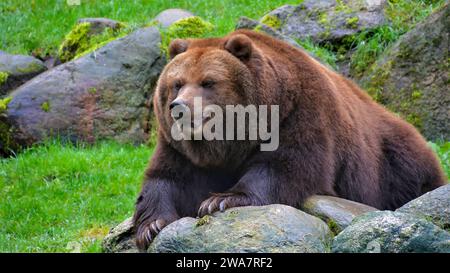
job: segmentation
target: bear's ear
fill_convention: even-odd
[[[238,34],[234,36],[233,36],[227,41],[225,43],[225,49],[236,57],[240,59],[241,61],[245,61],[249,59],[252,53],[253,49],[252,41],[251,40],[248,36],[242,34]]]
[[[172,41],[169,46],[169,53],[170,59],[172,59],[179,54],[184,52],[188,49],[189,43],[187,40],[180,39],[176,39]]]

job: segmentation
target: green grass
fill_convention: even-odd
[[[309,39],[302,40],[296,39],[296,42],[303,47],[306,51],[310,52],[318,58],[327,64],[331,67],[335,69],[337,69],[336,60],[337,60],[336,56],[333,52],[326,48],[318,45]]]
[[[444,171],[448,179],[450,180],[450,142],[444,142],[436,144],[436,143],[429,142],[429,144],[433,150],[438,156]]]
[[[152,150],[146,146],[135,147],[106,142],[90,147],[61,145],[58,141],[30,149],[22,153],[17,158],[0,159],[0,252],[70,252],[77,244],[82,252],[99,252],[101,240],[111,228],[133,214],[134,202],[140,188],[144,171]]]
[[[240,16],[246,16],[252,18],[259,18],[264,14],[284,4],[294,4],[300,1],[272,0],[263,0],[259,1],[249,0],[210,0],[206,1],[178,0],[132,0],[128,1],[116,0],[96,0],[81,0],[81,6],[69,6],[65,0],[1,0],[0,5],[0,49],[12,53],[28,54],[32,52],[39,55],[44,55],[48,53],[54,54],[65,36],[79,18],[88,17],[105,17],[128,23],[135,26],[142,26],[151,21],[153,17],[163,10],[169,8],[183,8],[188,10],[217,26],[208,36],[221,36],[233,30],[237,21]]]

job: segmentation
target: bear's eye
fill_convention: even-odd
[[[175,91],[179,91],[183,86],[183,83],[180,81],[176,81],[173,87]]]
[[[205,80],[201,83],[201,87],[206,88],[204,89],[209,89],[213,87],[215,84],[216,83],[212,80]]]

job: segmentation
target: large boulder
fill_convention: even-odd
[[[337,234],[350,225],[353,219],[358,216],[365,213],[377,210],[377,209],[363,204],[340,198],[329,196],[324,196],[316,195],[307,199],[302,206],[302,210],[307,213],[318,217],[325,221],[333,232],[333,233]]]
[[[165,227],[158,235],[150,246],[149,252],[268,252],[301,252],[305,253],[320,252],[328,252],[332,234],[325,223],[319,219],[294,208],[283,205],[270,205],[258,207],[246,207],[234,208],[198,219],[190,218],[183,218]]]
[[[387,106],[391,110],[397,113],[421,130],[422,134],[429,140],[450,139],[450,125],[449,110],[450,100],[448,62],[449,38],[448,32],[450,25],[450,8],[448,4],[438,11],[431,15],[426,20],[404,35],[370,68],[360,82],[376,100]]]
[[[186,10],[180,9],[166,9],[158,14],[154,19],[154,21],[158,22],[162,27],[166,28],[168,27],[177,21],[186,18],[190,17],[195,16],[194,14]]]
[[[349,252],[353,253],[370,252],[408,253],[409,252],[441,252],[450,253],[450,233],[444,230],[420,217],[410,214],[387,211],[370,212],[355,218],[351,225],[334,238],[332,249],[333,252]]]
[[[349,37],[364,30],[369,30],[380,26],[387,22],[384,13],[385,0],[306,0],[298,5],[286,5],[274,10],[261,18],[260,22],[270,26],[278,30],[284,35],[302,40],[309,39],[317,43],[329,42],[336,43],[342,41],[344,38]]]
[[[35,76],[43,72],[47,69],[43,62],[31,56],[21,55],[14,55],[6,53],[7,52],[0,51],[0,97],[7,94],[9,90],[10,91],[16,88]]]
[[[9,104],[6,114],[9,124],[14,127],[13,138],[23,145],[27,145],[54,136],[73,141],[82,140],[92,142],[100,138],[111,138],[124,142],[142,143],[146,141],[149,130],[150,102],[155,83],[165,63],[165,58],[160,49],[161,38],[157,27],[140,29],[125,37],[116,40],[103,47],[75,60],[58,66],[34,78],[11,93],[12,100]]]
[[[424,217],[444,229],[450,231],[450,184],[442,186],[432,191],[425,194],[420,197],[409,202],[396,211],[407,213],[414,214]]]

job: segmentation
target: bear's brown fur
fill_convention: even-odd
[[[306,53],[283,42],[260,33],[247,30],[238,30],[223,38],[176,40],[171,43],[170,52],[172,59],[160,76],[154,99],[154,106],[159,124],[159,134],[157,148],[147,171],[142,191],[138,198],[134,218],[138,246],[144,250],[154,237],[164,226],[180,217],[202,215],[235,206],[260,205],[279,203],[299,207],[306,198],[314,194],[332,195],[360,202],[381,209],[394,209],[430,190],[444,184],[446,180],[435,156],[417,130],[376,103],[354,83],[317,62]],[[206,104],[230,105],[280,105],[280,117],[279,148],[271,152],[261,152],[255,143],[247,141],[175,141],[171,138],[170,129],[173,123],[169,105],[180,95],[189,106],[193,96],[202,96]]]

